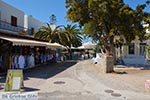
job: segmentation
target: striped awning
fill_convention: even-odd
[[[56,49],[57,48],[61,48],[59,49],[66,48],[62,45],[57,43],[53,43],[45,42],[34,40],[25,39],[10,37],[0,36],[0,39],[12,42],[12,45],[15,46],[44,46],[48,48]]]
[[[47,42],[36,41],[36,40],[23,39],[10,37],[6,37],[0,36],[0,40],[1,39],[12,42],[12,45],[15,46],[46,46],[46,44]]]
[[[58,43],[47,43],[47,47],[50,48],[56,49],[57,48],[64,49],[68,49],[66,47]]]

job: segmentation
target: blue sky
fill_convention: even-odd
[[[49,16],[53,14],[55,14],[57,19],[57,25],[65,25],[70,23],[72,22],[66,22],[66,18],[65,17],[66,15],[65,0],[2,0],[9,4],[21,10],[27,14],[27,15],[31,15],[35,18],[43,22],[48,22],[49,20]],[[124,0],[125,2],[126,3],[127,3],[134,9],[137,4],[141,4],[145,2],[147,0]],[[145,10],[150,12],[150,6],[149,7]]]

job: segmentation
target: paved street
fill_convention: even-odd
[[[91,61],[92,60],[86,60],[84,61],[67,61],[62,63],[52,64],[35,68],[34,69],[26,70],[24,73],[24,82],[25,86],[24,91],[27,92],[38,92],[38,100],[150,100],[150,92],[145,92],[144,85],[143,81],[145,77],[150,77],[149,74],[147,74],[143,78],[141,73],[135,74],[130,75],[129,71],[127,71],[129,74],[115,74],[117,73],[109,74],[102,74],[98,68],[98,65],[95,66]],[[142,80],[142,81],[141,85],[139,80],[137,79]],[[129,79],[131,78],[132,79],[133,77],[133,81]],[[137,80],[137,84],[133,83],[134,82],[136,82]],[[150,71],[146,72],[144,73],[149,73],[149,72]],[[134,84],[136,85],[138,86],[134,86]],[[29,99],[24,99],[27,100]]]

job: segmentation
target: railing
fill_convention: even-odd
[[[21,32],[25,32],[30,35],[31,33],[32,35],[31,29],[28,29],[21,26],[17,26],[19,25],[15,26],[11,25],[12,24],[1,20],[0,21],[0,29],[1,29],[14,32],[20,33]]]

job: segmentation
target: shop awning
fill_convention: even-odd
[[[24,39],[16,38],[8,37],[4,37],[0,36],[0,39],[6,40],[12,42],[12,45],[15,46],[47,46],[47,43],[46,45],[47,42],[43,42],[34,40]]]
[[[58,48],[63,49],[61,48],[66,49],[66,47],[58,43],[47,43],[47,48],[51,48],[55,49]]]

